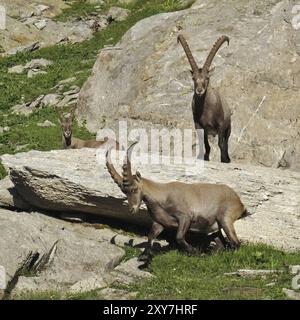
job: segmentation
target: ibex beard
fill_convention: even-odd
[[[185,240],[186,233],[190,230],[194,230],[206,234],[215,232],[222,242],[225,247],[228,243],[221,232],[222,228],[229,240],[229,245],[232,249],[236,249],[240,246],[240,242],[236,234],[234,227],[234,221],[248,215],[247,211],[236,192],[226,185],[208,184],[195,183],[191,184],[179,182],[161,183],[155,182],[142,177],[140,173],[132,174],[131,163],[131,154],[134,146],[138,142],[134,142],[127,150],[122,169],[123,169],[122,175],[119,174],[111,162],[110,152],[111,148],[106,152],[106,166],[112,178],[126,196],[128,200],[129,209],[131,213],[137,213],[143,200],[153,221],[151,229],[148,236],[148,243],[146,248],[138,260],[149,261],[152,255],[152,243],[155,238],[159,236],[164,229],[175,229],[177,242],[181,248],[189,253],[194,252],[194,248]]]

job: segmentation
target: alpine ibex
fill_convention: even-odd
[[[211,50],[202,68],[198,68],[197,64],[183,35],[179,35],[178,40],[181,44],[186,54],[188,60],[192,69],[191,71],[194,84],[194,92],[192,104],[193,117],[196,129],[204,129],[204,135],[205,151],[204,160],[209,161],[210,147],[208,139],[208,135],[218,135],[218,143],[221,153],[221,162],[230,163],[230,158],[228,152],[228,141],[231,131],[231,112],[225,100],[221,96],[217,90],[211,87],[210,82],[210,66],[217,52],[224,42],[229,43],[229,39],[227,36],[223,36],[218,39]]]
[[[83,140],[72,136],[72,126],[75,114],[76,107],[72,108],[68,116],[66,118],[63,114],[57,107],[56,110],[59,116],[60,123],[62,128],[63,142],[63,148],[66,149],[72,149],[91,148],[95,148],[111,146],[115,146],[116,149],[119,149],[119,143],[116,141],[112,139],[108,139],[107,136],[103,141],[91,140]]]
[[[112,148],[109,148],[106,154],[106,164],[108,171],[116,184],[127,197],[130,213],[137,213],[143,200],[154,223],[148,236],[148,245],[139,260],[148,260],[151,256],[152,241],[165,229],[172,228],[177,229],[176,240],[181,247],[188,252],[193,252],[193,247],[185,241],[185,236],[188,230],[192,230],[207,234],[215,232],[225,246],[228,244],[221,231],[222,228],[230,241],[229,244],[231,248],[235,249],[240,246],[234,227],[234,223],[237,219],[249,215],[237,194],[229,187],[225,185],[209,184],[202,184],[198,183],[190,184],[178,182],[162,183],[155,182],[141,177],[141,173],[132,174],[130,157],[133,147],[138,142],[134,142],[128,149],[124,160],[122,177],[116,170],[111,162],[110,152]]]

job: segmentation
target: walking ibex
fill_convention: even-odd
[[[106,152],[106,165],[109,172],[114,181],[127,197],[130,213],[137,213],[143,200],[146,205],[150,216],[154,222],[148,237],[148,243],[147,247],[139,259],[142,260],[148,260],[151,256],[152,241],[165,229],[172,228],[177,229],[176,239],[179,245],[188,252],[193,252],[193,247],[185,241],[185,236],[188,230],[193,230],[208,234],[215,231],[224,245],[228,244],[221,232],[222,227],[230,242],[229,246],[234,249],[240,246],[234,227],[234,223],[237,219],[249,215],[237,194],[229,187],[225,185],[209,184],[202,184],[198,183],[190,184],[178,182],[162,183],[155,182],[141,177],[141,173],[132,174],[130,157],[133,148],[137,141],[128,148],[124,161],[122,177],[116,170],[111,162],[110,152],[111,148]]]
[[[119,143],[116,141],[112,139],[108,139],[107,136],[103,141],[91,140],[83,140],[72,136],[72,126],[74,118],[76,107],[75,107],[71,109],[71,111],[67,117],[65,117],[61,111],[57,107],[56,110],[59,116],[60,123],[62,127],[63,143],[63,148],[66,149],[70,149],[93,148],[97,148],[102,147],[115,146],[118,150],[119,148]]]
[[[208,140],[208,135],[218,135],[218,143],[221,153],[221,162],[230,163],[230,158],[228,152],[228,141],[231,131],[231,112],[225,100],[222,98],[217,90],[211,87],[210,82],[210,66],[217,52],[224,42],[229,43],[229,39],[227,36],[223,36],[218,39],[211,50],[202,68],[198,68],[197,64],[183,35],[179,35],[178,40],[181,44],[185,52],[192,69],[191,71],[194,84],[194,94],[192,104],[193,117],[196,129],[204,129],[204,134],[205,152],[204,159],[209,161],[210,147]]]

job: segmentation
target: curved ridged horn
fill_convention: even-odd
[[[227,42],[229,46],[229,37],[223,35],[216,41],[211,50],[203,66],[203,71],[204,69],[207,73],[208,72],[212,62],[216,54],[222,45],[223,43]]]
[[[192,69],[192,70],[194,74],[199,72],[199,69],[195,60],[188,45],[186,40],[185,40],[184,36],[180,34],[177,38],[177,41],[180,42],[185,52]]]
[[[107,150],[106,155],[106,165],[109,173],[116,184],[122,189],[123,185],[123,180],[121,176],[118,173],[114,167],[111,160],[111,149],[114,147],[111,147]]]
[[[127,188],[133,185],[133,179],[131,167],[131,155],[133,148],[138,142],[139,141],[136,141],[131,144],[127,150],[126,155],[124,159],[123,170],[123,187],[126,188]]]

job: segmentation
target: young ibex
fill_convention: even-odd
[[[198,183],[190,184],[178,182],[162,183],[155,182],[141,177],[141,173],[132,174],[130,157],[133,148],[137,141],[128,148],[124,161],[122,177],[116,170],[111,162],[110,153],[111,147],[106,154],[106,164],[109,172],[114,181],[120,188],[127,197],[130,213],[137,213],[142,201],[146,204],[149,214],[154,222],[148,237],[148,243],[147,247],[139,259],[147,261],[151,256],[152,241],[165,229],[172,228],[177,229],[176,240],[181,247],[188,252],[193,252],[193,247],[185,241],[185,236],[188,230],[193,230],[208,234],[215,232],[225,246],[228,244],[222,234],[221,229],[222,228],[230,241],[229,246],[234,249],[238,248],[240,244],[234,228],[234,223],[237,219],[249,215],[237,194],[229,187],[225,185],[209,184],[202,184]]]
[[[192,104],[193,117],[196,129],[204,129],[204,134],[205,152],[204,159],[209,161],[210,147],[208,140],[208,135],[218,135],[218,143],[221,153],[221,162],[230,163],[230,158],[228,152],[228,141],[231,131],[231,112],[225,100],[220,95],[218,91],[210,86],[210,66],[217,52],[224,42],[229,43],[229,39],[227,36],[223,36],[218,39],[211,50],[202,68],[198,68],[197,64],[183,35],[179,35],[178,40],[181,44],[185,52],[192,69],[191,71],[194,84],[194,94]]]
[[[83,140],[72,136],[72,124],[74,119],[76,107],[75,107],[71,109],[71,110],[68,117],[65,117],[61,111],[57,107],[56,110],[59,116],[60,123],[62,127],[63,144],[63,148],[66,149],[70,149],[93,148],[97,148],[102,147],[115,146],[116,149],[119,149],[119,143],[116,141],[112,139],[108,139],[107,136],[103,141],[91,140]]]

